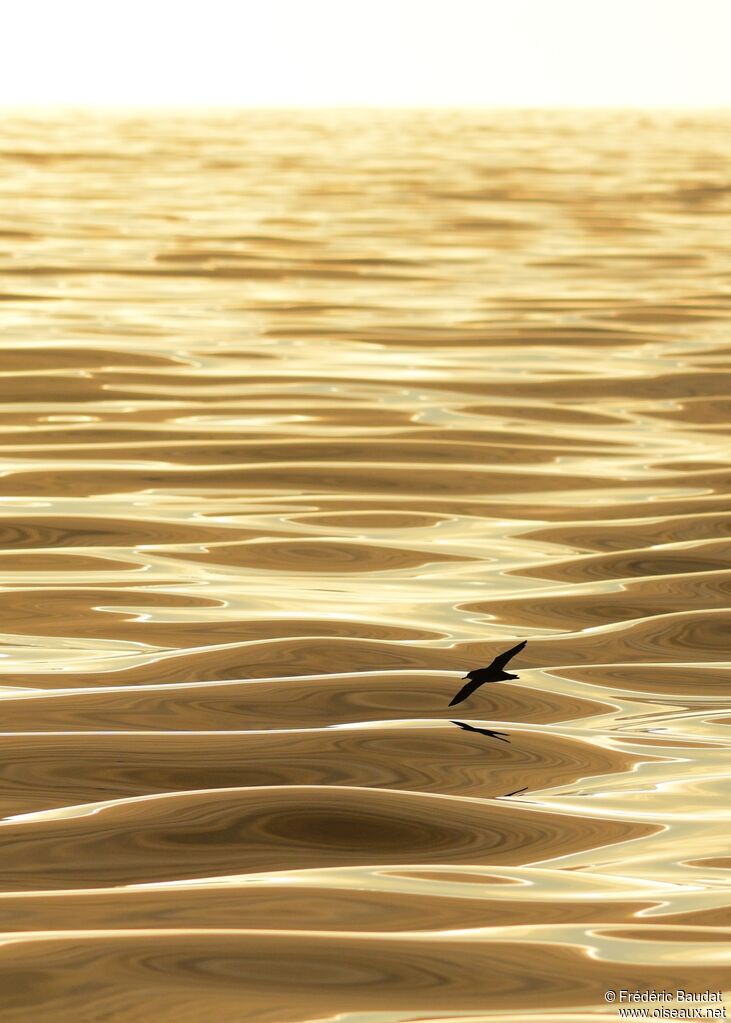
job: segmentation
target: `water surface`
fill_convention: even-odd
[[[255,1023],[554,1022],[616,1020],[603,992],[622,987],[723,990],[729,985],[731,564],[730,124],[726,114],[292,112],[185,114],[30,113],[6,117],[0,135],[1,470],[0,493],[2,780],[0,787],[0,971],[6,1020]],[[517,682],[485,687],[458,708],[447,708],[465,672],[526,637]],[[455,727],[458,720],[510,734],[509,744]]]

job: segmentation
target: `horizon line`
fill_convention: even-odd
[[[635,113],[670,112],[686,113],[699,112],[731,112],[731,100],[716,104],[673,104],[667,103],[629,104],[602,103],[573,105],[569,104],[497,104],[478,102],[451,103],[383,104],[366,102],[309,104],[187,101],[182,103],[160,102],[141,103],[72,101],[48,102],[7,103],[0,100],[0,111],[7,112],[56,111],[162,111],[196,112],[201,111],[278,111],[301,112],[360,111],[387,112],[435,111],[536,112],[631,112]]]

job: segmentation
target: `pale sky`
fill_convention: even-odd
[[[731,0],[16,0],[6,0],[0,23],[0,105],[231,106],[664,106],[687,107],[731,106]]]

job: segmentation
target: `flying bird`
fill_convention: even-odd
[[[509,733],[500,732],[488,729],[475,727],[463,722],[453,720],[452,723],[465,730],[482,734],[491,738],[495,738],[505,742],[509,743],[507,736]]]
[[[450,702],[449,706],[455,705],[465,700],[484,683],[517,679],[517,675],[504,671],[508,661],[523,649],[527,643],[526,639],[512,648],[498,655],[487,667],[471,671],[464,677],[470,680],[455,696]]]

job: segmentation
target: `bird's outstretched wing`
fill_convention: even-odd
[[[472,679],[465,686],[460,689],[450,702],[448,706],[453,706],[467,699],[471,694],[473,692],[483,684],[482,681]]]
[[[528,641],[524,640],[512,648],[496,656],[488,667],[497,671],[503,670],[509,661],[526,646]]]

